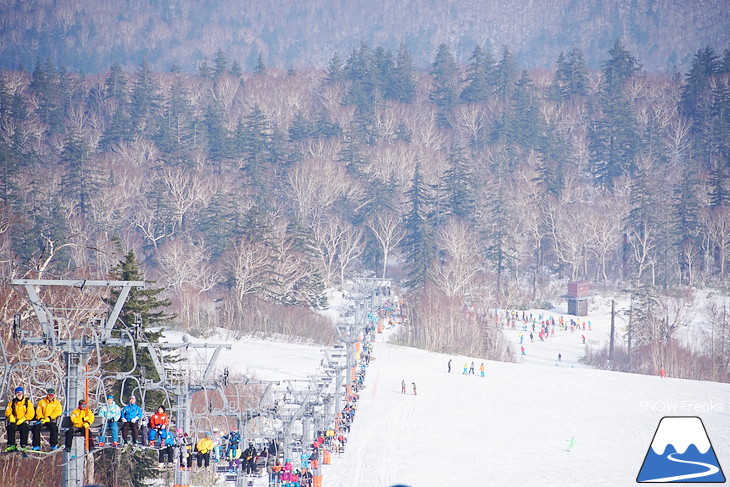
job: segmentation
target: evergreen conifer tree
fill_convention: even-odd
[[[624,93],[624,84],[631,77],[639,72],[640,65],[633,56],[624,49],[621,42],[617,41],[609,52],[610,58],[602,67],[603,78],[596,101],[598,114],[590,125],[589,140],[595,181],[598,186],[612,187],[614,179],[622,174],[631,173],[635,170],[635,159],[638,149],[639,140],[637,124],[631,103]]]
[[[712,144],[710,140],[710,135],[714,121],[711,112],[713,101],[713,92],[710,79],[721,70],[719,59],[712,48],[708,46],[695,54],[689,71],[686,76],[686,82],[682,89],[679,107],[681,113],[692,120],[691,130],[697,149],[701,154],[701,159],[706,167],[710,167],[713,154]]]
[[[410,103],[414,100],[416,92],[416,83],[413,72],[413,65],[411,55],[405,44],[401,42],[396,58],[396,63],[392,75],[392,89],[388,91],[390,98],[403,103]]]
[[[233,61],[233,62],[230,69],[230,74],[235,77],[241,78],[243,75],[243,71],[241,66],[239,62],[237,61]]]
[[[478,45],[476,45],[469,59],[469,64],[466,71],[466,77],[465,81],[467,84],[462,91],[460,95],[461,100],[467,102],[482,102],[487,100],[492,92],[491,80],[494,79],[494,60],[489,52],[484,50]]]
[[[91,198],[102,190],[101,174],[92,157],[91,150],[86,141],[78,132],[72,131],[66,137],[61,155],[61,162],[65,168],[65,173],[61,180],[65,193],[79,210],[82,215],[87,215],[91,209]]]
[[[225,53],[221,48],[216,53],[214,58],[213,77],[217,78],[225,74],[228,68],[228,59]]]
[[[109,74],[105,80],[105,89],[107,97],[113,97],[125,102],[127,94],[127,77],[122,68],[118,63],[114,63],[110,68]]]
[[[431,74],[434,80],[433,87],[429,94],[429,101],[438,107],[437,120],[438,124],[442,127],[450,127],[450,123],[448,119],[449,115],[453,110],[457,103],[458,99],[458,67],[454,58],[446,44],[440,44],[436,56],[432,64]]]
[[[130,107],[131,126],[133,131],[140,134],[146,134],[149,124],[156,114],[159,108],[161,99],[159,86],[155,79],[150,65],[144,60],[135,73],[131,96]]]
[[[476,185],[475,180],[469,159],[464,148],[460,145],[456,145],[451,151],[448,158],[448,167],[444,174],[444,187],[446,194],[446,203],[448,206],[448,213],[457,217],[465,221],[473,220],[476,207]]]
[[[333,57],[330,61],[327,68],[327,73],[325,79],[326,83],[331,84],[341,81],[345,78],[344,67],[342,62],[337,53]]]
[[[402,245],[408,271],[408,277],[407,286],[418,288],[422,287],[428,280],[428,273],[435,254],[435,246],[433,240],[433,233],[427,216],[430,198],[428,194],[428,188],[421,174],[421,166],[419,161],[416,165],[411,187],[405,194],[408,200],[409,210],[405,218],[405,230],[406,234],[403,240]]]
[[[259,52],[254,70],[254,74],[259,75],[265,75],[267,70],[267,67],[264,61],[263,55]]]
[[[313,123],[306,119],[302,111],[297,111],[295,114],[288,131],[289,140],[294,141],[303,140],[313,136],[315,131]]]
[[[516,62],[512,53],[507,46],[503,46],[502,55],[495,69],[494,82],[494,88],[495,94],[503,100],[508,100],[512,94],[515,82],[518,74]]]
[[[189,93],[182,81],[182,77],[178,76],[174,83],[164,104],[164,109],[161,115],[155,140],[161,151],[167,155],[168,161],[174,164],[184,164],[190,161],[189,151],[192,147],[192,137],[194,122],[193,110],[189,98]],[[219,160],[219,152],[213,151],[212,159]],[[226,140],[221,140],[219,144],[224,144]]]
[[[175,315],[168,313],[165,309],[170,307],[171,303],[169,299],[161,299],[161,295],[166,289],[152,287],[155,281],[145,280],[135,253],[131,249],[124,257],[112,270],[112,275],[115,280],[126,281],[145,281],[146,285],[144,289],[136,288],[131,288],[127,298],[118,318],[126,327],[131,329],[136,322],[142,327],[138,330],[139,341],[145,341],[151,343],[157,343],[162,335],[162,331],[151,331],[151,328],[170,323],[175,319]],[[133,351],[131,347],[108,347],[113,359],[106,362],[105,369],[109,372],[127,371],[133,368],[135,359],[132,355]],[[137,366],[133,373],[142,381],[141,368],[144,367],[146,377],[155,381],[160,380],[148,351],[140,346],[136,351],[136,362]],[[162,396],[158,393],[148,393],[145,403],[161,404]],[[128,397],[133,391],[134,381],[128,381],[124,384],[127,389],[116,391],[123,397]],[[119,289],[112,289],[111,296],[108,302],[111,306],[117,301],[119,294]],[[121,383],[116,386],[121,388]]]

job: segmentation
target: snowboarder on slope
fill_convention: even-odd
[[[417,395],[416,386],[415,382],[412,382],[413,394],[416,395]]]
[[[405,380],[402,380],[402,385],[401,383],[402,389],[402,394],[405,394],[406,392],[406,385]]]
[[[571,451],[575,446],[577,442],[576,441],[574,437],[572,437],[568,440],[568,445],[566,449],[566,451]]]
[[[448,370],[448,373],[452,372],[451,371],[451,359],[449,359],[447,366]]]
[[[481,363],[480,368],[480,373],[481,377],[485,377],[485,368],[484,363]]]

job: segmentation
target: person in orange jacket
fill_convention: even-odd
[[[55,389],[47,389],[47,395],[39,401],[36,407],[36,422],[32,428],[33,438],[32,440],[33,450],[40,451],[41,430],[45,427],[49,428],[50,434],[49,442],[52,450],[58,449],[59,431],[57,421],[63,412],[63,408],[60,402],[55,395]]]
[[[82,399],[78,402],[78,407],[71,413],[70,418],[72,425],[66,432],[65,437],[65,451],[70,453],[73,440],[73,436],[78,433],[85,435],[88,430],[89,444],[89,448],[93,450],[94,444],[92,434],[90,428],[94,420],[94,413],[89,409],[86,401]]]
[[[283,467],[280,460],[277,459],[274,464],[271,468],[271,476],[269,480],[270,483],[274,483],[278,484],[281,483],[281,478]]]
[[[149,446],[153,446],[158,437],[161,443],[164,438],[165,434],[162,434],[163,430],[166,434],[169,423],[169,419],[165,412],[165,407],[162,405],[158,407],[157,412],[152,415],[149,421]]]
[[[29,421],[33,420],[35,415],[35,410],[31,401],[25,396],[23,387],[15,387],[15,397],[9,402],[5,412],[5,416],[7,420],[7,446],[5,451],[14,451],[18,449],[16,445],[15,432],[19,432],[21,449],[27,447],[28,436],[29,432]]]

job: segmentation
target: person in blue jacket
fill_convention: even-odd
[[[159,463],[158,468],[164,468],[166,463],[168,466],[172,464],[174,459],[174,448],[176,445],[176,439],[173,433],[168,431],[164,431],[164,436],[161,442],[161,447],[158,454],[158,461]],[[161,431],[161,437],[163,434]]]
[[[112,445],[116,447],[118,443],[119,427],[119,422],[121,415],[121,409],[114,401],[114,395],[108,394],[106,404],[99,408],[98,415],[105,420],[103,431],[104,441],[106,441],[106,431],[111,429]],[[104,446],[104,444],[100,442],[100,446]]]
[[[128,443],[127,436],[131,431],[131,436],[132,444],[138,444],[139,423],[144,415],[144,411],[142,409],[136,402],[136,397],[132,394],[128,399],[128,405],[121,409],[122,437],[125,443]]]
[[[240,460],[242,452],[239,447],[241,440],[240,434],[236,428],[233,428],[229,434],[224,437],[227,439],[228,444],[226,452],[226,457],[229,461],[229,472],[234,472],[234,463],[236,471],[240,468]]]

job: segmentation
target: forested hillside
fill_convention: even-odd
[[[427,66],[440,43],[448,44],[459,62],[466,62],[475,43],[496,51],[506,46],[514,53],[521,68],[548,67],[559,54],[577,47],[582,49],[588,66],[597,69],[616,38],[621,38],[649,71],[672,72],[687,65],[698,47],[727,45],[730,40],[730,19],[727,2],[722,0],[625,0],[555,0],[498,2],[494,0],[378,0],[371,3],[353,0],[271,0],[259,2],[250,0],[136,0],[114,1],[80,0],[49,1],[7,0],[0,2],[0,68],[17,69],[20,63],[30,68],[37,58],[50,58],[56,65],[89,73],[101,72],[116,62],[130,70],[146,59],[155,70],[162,71],[176,63],[192,72],[207,59],[209,63],[217,49],[223,49],[245,69],[253,69],[260,56],[268,66],[282,68],[323,67],[335,51],[344,56],[362,41],[394,50],[403,42],[411,50],[416,67]]]
[[[654,296],[657,289],[708,284],[726,286],[730,245],[730,52],[699,46],[683,75],[675,77],[642,72],[641,61],[618,40],[604,55],[601,70],[587,70],[583,52],[575,48],[556,58],[552,69],[520,70],[509,48],[496,54],[474,45],[467,63],[459,64],[447,44],[438,47],[427,73],[416,70],[406,44],[393,51],[363,43],[344,58],[331,57],[327,69],[275,70],[259,62],[255,73],[241,74],[222,50],[207,69],[194,74],[154,71],[146,62],[129,71],[114,63],[102,74],[76,74],[43,59],[29,71],[4,71],[0,76],[0,269],[2,277],[107,276],[128,250],[134,250],[146,276],[167,289],[180,325],[198,331],[214,324],[247,331],[301,333],[299,310],[327,306],[322,291],[356,275],[393,276],[416,293],[410,298],[420,312],[416,342],[426,348],[502,355],[502,343],[481,325],[481,314],[463,312],[501,305],[539,304],[562,292],[551,287],[555,279],[589,279],[594,285],[633,289],[646,317],[634,332],[634,347],[668,340],[674,330]],[[19,298],[3,280],[1,321],[10,321]],[[723,332],[716,352],[725,354],[730,338]]]

